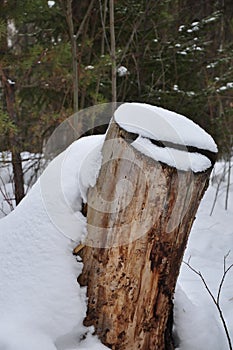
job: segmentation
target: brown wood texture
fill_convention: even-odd
[[[190,171],[184,172],[155,161],[134,149],[128,140],[127,132],[119,128],[117,124],[112,123],[108,131],[102,152],[103,158],[101,170],[95,187],[89,189],[87,211],[88,233],[86,244],[80,254],[83,259],[84,266],[82,275],[78,278],[81,285],[87,285],[88,307],[85,325],[94,325],[96,333],[104,344],[113,350],[169,350],[173,349],[172,333],[173,295],[184,252],[195,215],[201,199],[208,185],[209,176],[211,169],[205,172],[195,174]]]

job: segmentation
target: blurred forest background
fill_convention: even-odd
[[[79,1],[73,0],[0,0],[0,152],[8,151],[11,155],[10,159],[1,159],[2,163],[8,161],[12,162],[14,177],[14,188],[17,204],[25,194],[22,153],[26,151],[32,154],[41,154],[44,143],[59,124],[73,113],[96,104],[114,101],[135,101],[149,103],[169,109],[185,115],[203,127],[215,138],[220,150],[219,157],[230,160],[233,142],[233,0],[85,0]]]

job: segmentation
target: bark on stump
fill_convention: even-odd
[[[111,349],[120,350],[163,350],[174,349],[172,338],[173,295],[182,259],[193,221],[201,199],[208,185],[208,181],[211,169],[204,172],[194,173],[190,171],[181,171],[162,163],[157,162],[134,149],[130,144],[135,137],[119,127],[116,123],[112,123],[108,131],[102,151],[103,157],[102,165],[95,188],[89,188],[87,211],[88,234],[86,245],[81,252],[84,265],[83,272],[79,279],[80,285],[87,285],[88,307],[85,325],[94,325],[96,333],[104,344]]]

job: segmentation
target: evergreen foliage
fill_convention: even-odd
[[[232,116],[233,104],[233,44],[231,39],[233,32],[233,14],[231,1],[214,1],[168,0],[164,1],[144,0],[120,0],[115,3],[115,21],[117,69],[127,67],[125,73],[117,75],[117,101],[137,101],[156,104],[188,116],[209,131],[216,139],[223,154],[229,152],[229,146],[233,128]],[[0,0],[0,64],[9,79],[15,83],[15,95],[18,118],[16,123],[7,117],[4,89],[0,85],[1,113],[1,149],[9,148],[8,135],[9,128],[16,129],[21,138],[21,150],[40,151],[44,140],[49,136],[58,123],[73,113],[73,82],[71,41],[67,21],[67,7],[68,1],[56,0],[52,6],[45,0],[26,1]],[[86,1],[79,3],[72,1],[72,16],[75,36],[77,43],[77,57],[79,88],[79,108],[82,109],[98,103],[111,102],[111,67],[109,23],[109,2],[105,0]]]

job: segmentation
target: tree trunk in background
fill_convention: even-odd
[[[17,135],[17,131],[11,131],[10,138],[10,144],[12,159],[12,163],[14,179],[14,187],[16,206],[20,202],[25,195],[24,188],[24,182],[22,165],[22,161],[20,152],[21,148],[19,139]],[[18,123],[17,112],[15,106],[15,93],[14,89],[15,82],[13,82],[8,78],[7,78],[6,74],[0,66],[0,71],[2,78],[3,89],[6,101],[7,111],[10,118],[14,125],[17,127]]]
[[[134,149],[130,144],[135,135],[127,133],[116,124],[112,123],[108,131],[102,152],[103,157],[101,170],[95,187],[89,189],[87,211],[88,234],[85,246],[80,253],[84,264],[83,272],[79,279],[80,285],[87,285],[88,307],[85,325],[89,326],[93,325],[102,343],[111,349],[120,350],[169,350],[174,349],[172,337],[173,313],[173,296],[178,275],[184,252],[195,215],[201,199],[208,185],[208,181],[211,169],[205,172],[195,174],[190,171],[184,172],[155,161]]]
[[[110,26],[110,35],[111,41],[110,39],[111,47],[111,62],[112,66],[111,71],[112,93],[112,102],[116,102],[117,100],[117,93],[116,74],[116,49],[115,34],[115,30],[114,11],[114,0],[109,0],[109,6]]]
[[[24,182],[22,164],[21,153],[14,149],[13,148],[11,153],[12,155],[12,162],[14,178],[14,182],[15,198],[16,205],[18,205],[20,201],[24,198],[25,194],[24,189]]]
[[[19,141],[16,133],[12,133],[10,137],[11,148],[12,162],[13,171],[14,179],[14,188],[16,205],[18,205],[25,195],[24,188],[24,180],[23,175],[22,162],[20,150],[20,143]],[[13,84],[8,83],[8,85],[6,89],[5,89],[7,105],[8,114],[9,114],[11,119],[16,126],[17,126],[17,119],[16,112],[14,108],[15,102],[14,90],[14,86],[11,85]]]
[[[19,137],[17,134],[17,130],[16,131],[12,130],[9,136],[9,141],[12,160],[13,176],[15,199],[16,205],[20,202],[25,195],[24,188],[24,181],[22,165],[21,153],[21,147]],[[17,129],[18,126],[18,117],[16,108],[15,95],[15,82],[10,80],[8,70],[3,67],[0,62],[0,75],[2,84],[4,104],[6,107],[7,112],[12,123]],[[6,36],[2,35],[0,42],[0,53],[6,53],[9,48],[8,40],[9,32]],[[5,3],[0,0],[0,8],[3,8]],[[7,18],[5,18],[4,21],[7,30],[8,26]],[[11,41],[17,33],[12,33],[10,37]]]
[[[74,113],[78,112],[79,108],[79,91],[78,72],[77,51],[77,36],[75,35],[74,28],[73,20],[72,7],[72,0],[67,0],[66,17],[67,22],[69,30],[70,39],[71,45],[72,59],[72,63],[73,83],[73,105]]]

